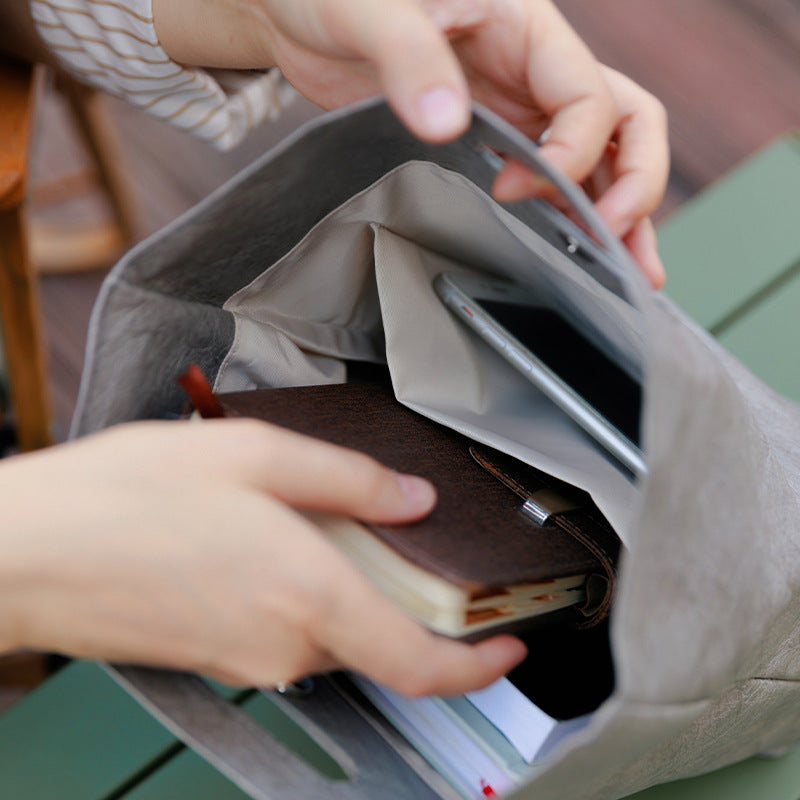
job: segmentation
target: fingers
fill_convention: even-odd
[[[421,478],[397,473],[363,454],[255,420],[210,420],[203,423],[220,466],[229,476],[254,486],[291,506],[346,514],[367,521],[402,522],[418,518],[429,512],[435,503],[435,491],[429,482]]]
[[[348,654],[348,666],[405,695],[416,697],[432,695],[452,696],[484,688],[505,675],[525,658],[527,651],[522,641],[511,636],[497,636],[472,645],[449,640],[421,629],[416,637],[404,633],[381,651],[364,647],[355,647]]]
[[[628,78],[609,68],[604,68],[606,77],[611,87],[619,110],[620,120],[616,129],[617,148],[612,161],[612,182],[597,201],[596,208],[617,235],[624,238],[639,220],[650,215],[659,205],[667,184],[669,169],[669,155],[666,114],[660,102]]]
[[[446,38],[420,6],[407,0],[394,0],[378,3],[369,0],[363,3],[336,4],[336,20],[330,20],[335,39],[352,54],[360,56],[373,64],[378,73],[380,85],[389,103],[407,127],[419,138],[436,143],[452,139],[463,133],[469,125],[470,113],[469,91],[461,67]]]
[[[568,100],[567,105],[558,108],[541,153],[579,183],[591,175],[601,192],[595,208],[614,233],[622,239],[652,286],[659,289],[665,281],[665,272],[658,253],[654,229],[648,218],[658,206],[666,188],[669,170],[669,151],[665,110],[658,100],[625,76],[607,67],[601,67],[601,74],[613,103],[612,127],[592,125],[586,97]],[[496,178],[492,193],[498,200],[508,202],[532,196],[550,196],[554,188],[541,177],[533,175],[518,163],[510,162]],[[587,131],[605,132],[607,139],[587,138]],[[602,95],[595,95],[594,101],[604,106],[605,100]]]
[[[353,669],[404,694],[417,696],[431,694],[456,694],[484,687],[512,669],[526,655],[526,647],[514,637],[502,636],[472,646],[436,636],[411,619],[380,592],[357,569],[337,548],[304,519],[286,519],[281,527],[282,533],[272,569],[254,562],[241,569],[240,581],[257,589],[262,599],[247,604],[263,613],[262,619],[242,618],[240,628],[225,648],[213,650],[213,662],[202,664],[202,671],[236,684],[269,685],[292,681],[311,673],[340,668]],[[277,573],[274,566],[279,563],[283,565]],[[261,635],[252,636],[254,627]],[[248,584],[256,576],[256,584]]]
[[[654,289],[659,289],[664,285],[666,278],[666,273],[658,251],[657,240],[655,230],[650,219],[646,218],[637,222],[622,240]]]
[[[290,550],[303,549],[303,580],[293,582],[289,597],[267,606],[276,609],[293,609],[290,627],[313,649],[286,646],[281,649],[298,657],[262,673],[266,682],[293,679],[312,671],[329,668],[333,665],[355,669],[405,694],[458,693],[488,685],[516,665],[525,656],[525,647],[513,637],[501,637],[472,646],[437,637],[411,619],[381,593],[333,546],[308,534],[309,524],[297,519],[291,536],[281,540],[292,544]],[[242,429],[235,434],[251,443],[242,461],[231,469],[243,469],[251,482],[291,505],[324,508],[364,519],[398,519],[429,508],[434,496],[428,484],[399,476],[366,456],[254,421],[224,420],[201,423],[205,427],[216,427],[215,437],[234,427]],[[232,449],[242,455],[242,441],[232,443]],[[272,452],[280,454],[280,461],[274,459]]]
[[[533,101],[550,120],[548,136],[540,151],[543,156],[576,182],[582,182],[600,160],[617,121],[617,110],[610,88],[591,52],[551,3],[537,4],[534,18],[528,21],[529,26],[525,70],[528,90]],[[492,191],[499,200],[508,202],[523,199],[541,191],[541,179],[529,173],[526,184],[524,173],[512,170],[499,177]]]
[[[598,63],[556,9],[547,2],[538,7],[528,45],[529,58],[527,78],[531,96],[550,119],[547,140],[542,144],[541,155],[578,183],[582,182],[603,165],[607,144],[613,140],[617,145],[610,168],[611,181],[597,203],[597,209],[617,236],[626,237],[640,221],[650,215],[660,203],[668,178],[669,156],[665,113],[662,105],[651,95],[625,76]],[[551,188],[543,179],[526,171],[518,164],[511,163],[497,176],[492,192],[499,201],[509,202],[547,193]],[[655,266],[650,252],[645,271],[654,274]],[[642,245],[647,239],[643,228],[635,238]]]
[[[521,661],[527,652],[523,643],[512,636],[499,636],[471,645],[450,640],[432,633],[404,615],[386,598],[370,587],[365,591],[358,577],[331,597],[326,607],[323,631],[319,641],[341,665],[358,671],[374,680],[406,695],[419,696],[434,694],[453,695],[484,687],[504,675]]]

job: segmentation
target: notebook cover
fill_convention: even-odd
[[[522,499],[478,464],[469,452],[470,440],[399,404],[388,387],[368,381],[340,384],[258,390],[216,395],[227,415],[259,418],[323,440],[362,451],[394,469],[426,477],[437,487],[438,503],[429,516],[417,522],[400,525],[369,525],[375,534],[409,561],[475,594],[510,585],[602,571],[597,559],[572,536],[552,524],[538,525],[520,512]],[[518,478],[532,491],[545,487],[568,486],[533,468],[516,461]],[[589,496],[582,493],[584,503],[592,505]]]

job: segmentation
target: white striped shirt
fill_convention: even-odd
[[[263,120],[276,118],[295,93],[277,69],[262,71],[206,70],[182,66],[169,58],[158,42],[153,23],[151,0],[30,0],[31,12],[39,34],[64,67],[82,81],[107,91],[154,115],[223,149],[229,149],[239,142],[251,128]]]

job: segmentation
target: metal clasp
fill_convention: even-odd
[[[543,526],[552,515],[578,509],[579,505],[554,491],[549,489],[541,489],[528,496],[521,508],[522,512],[537,524]]]

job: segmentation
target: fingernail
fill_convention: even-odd
[[[509,644],[508,649],[509,660],[513,662],[515,665],[521,663],[528,655],[528,648],[520,639],[514,639],[512,643]]]
[[[667,275],[665,268],[657,252],[648,266],[648,276],[654,289],[659,289],[663,287],[666,281]]]
[[[469,112],[464,102],[457,92],[448,87],[437,87],[426,92],[418,97],[416,101],[416,108],[425,134],[432,139],[436,140],[454,137],[463,132],[468,123]]]
[[[631,252],[639,264],[642,270],[654,289],[662,288],[666,280],[666,272],[658,250],[658,242],[655,230],[652,223],[648,218],[640,222],[626,242]]]
[[[491,658],[506,671],[521,663],[528,656],[528,648],[522,641],[515,637],[510,635],[499,635],[491,640],[493,644],[493,652],[491,652]]]
[[[646,235],[650,242],[649,255],[646,266],[649,279],[653,288],[658,289],[662,288],[666,281],[667,274],[658,249],[658,242],[655,229],[649,220],[646,226]]]
[[[398,473],[396,477],[402,492],[406,499],[416,507],[423,508],[429,508],[434,504],[436,497],[435,489],[428,480],[412,475]]]

